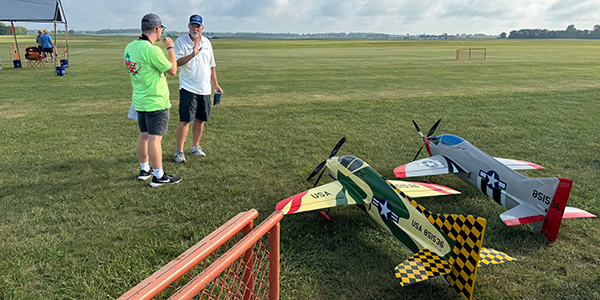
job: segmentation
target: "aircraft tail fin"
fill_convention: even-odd
[[[452,270],[445,277],[450,286],[464,298],[468,300],[472,298],[475,281],[478,267],[480,264],[480,255],[486,224],[486,219],[478,217],[452,214],[440,215],[429,212],[423,206],[419,205],[416,201],[412,200],[411,204],[424,215],[427,217],[430,222],[438,227],[443,232],[456,242],[451,255],[448,261]]]
[[[559,183],[545,218],[541,229],[541,233],[545,235],[550,241],[555,242],[560,228],[566,206],[570,193],[572,186],[573,180],[566,178],[559,178]]]

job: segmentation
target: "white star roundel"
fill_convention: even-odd
[[[443,166],[437,161],[433,160],[426,160],[421,163],[421,164],[426,167],[431,168],[435,168]]]

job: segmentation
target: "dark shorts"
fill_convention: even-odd
[[[197,119],[203,121],[208,121],[211,109],[211,102],[210,95],[199,95],[188,91],[184,89],[180,89],[180,103],[179,108],[180,122],[191,122]]]
[[[150,112],[144,112],[138,111],[138,124],[141,132],[148,132],[149,135],[157,135],[161,136],[166,134],[168,129],[168,124],[170,116],[169,108],[165,110],[156,111]]]
[[[53,48],[44,48],[44,52],[49,53],[53,53]]]

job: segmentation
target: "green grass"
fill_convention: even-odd
[[[133,36],[70,36],[70,61],[65,77],[56,77],[51,63],[46,70],[13,69],[6,48],[12,44],[12,37],[0,37],[1,87],[0,98],[0,247],[0,299],[115,299],[238,213],[256,207],[262,220],[272,212],[277,202],[312,186],[304,180],[343,135],[349,139],[339,153],[358,155],[387,178],[393,178],[392,169],[411,160],[422,142],[411,123],[414,118],[424,131],[442,117],[437,133],[454,133],[491,155],[531,161],[545,166],[544,170],[524,172],[532,177],[561,176],[575,180],[569,204],[600,215],[600,141],[600,54],[598,41],[557,40],[413,41],[271,40],[213,39],[219,83],[225,91],[221,106],[214,108],[201,141],[207,158],[189,158],[184,166],[173,163],[178,101],[178,77],[170,77],[172,117],[168,134],[163,139],[164,169],[184,178],[179,185],[154,189],[135,179],[139,169],[135,148],[138,132],[136,122],[125,118],[131,102],[131,86],[123,61],[123,49]],[[316,212],[287,216],[282,221],[281,299],[461,299],[440,278],[403,288],[394,279],[393,268],[411,255],[356,207],[344,207],[331,210],[332,223],[321,220]],[[518,262],[479,269],[474,299],[600,299],[600,225],[598,220],[565,220],[555,244],[527,226],[506,227],[497,216],[505,210],[453,176],[437,176],[434,181],[460,190],[462,195],[418,201],[433,212],[471,214],[487,218],[488,226],[483,244],[517,258]],[[456,48],[487,47],[487,61],[454,61]],[[35,45],[34,36],[19,37],[20,47]]]

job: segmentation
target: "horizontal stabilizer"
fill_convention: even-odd
[[[501,158],[494,157],[496,160],[513,170],[520,170],[539,169],[543,169],[543,167],[534,163],[529,162],[525,161],[511,159]]]
[[[285,214],[289,214],[322,209],[343,205],[356,204],[356,202],[351,198],[346,197],[346,193],[342,192],[343,187],[339,181],[336,181],[314,188],[281,201],[276,206],[276,211],[281,211]]]
[[[431,157],[415,161],[398,167],[394,169],[394,173],[397,178],[402,178],[422,176],[441,175],[455,173],[464,172],[463,168],[462,168],[452,161],[441,155],[436,155]]]
[[[401,285],[405,286],[429,279],[430,278],[450,273],[451,269],[450,263],[448,261],[427,249],[423,249],[418,252],[402,263],[397,266],[394,270],[395,275]]]
[[[486,248],[482,248],[480,253],[479,260],[479,266],[486,266],[496,264],[507,263],[505,262],[515,261],[516,259],[509,256],[502,252],[492,249]]]
[[[393,180],[389,180],[387,181],[410,197],[413,198],[426,197],[446,195],[460,194],[460,192],[445,186],[430,183],[412,182]]]
[[[505,212],[500,215],[501,220],[507,225],[510,226],[539,222],[544,221],[544,214],[532,207],[526,204],[522,204]]]
[[[590,218],[597,217],[597,216],[586,211],[582,210],[578,208],[567,206],[565,209],[563,216],[563,219],[582,218]]]

